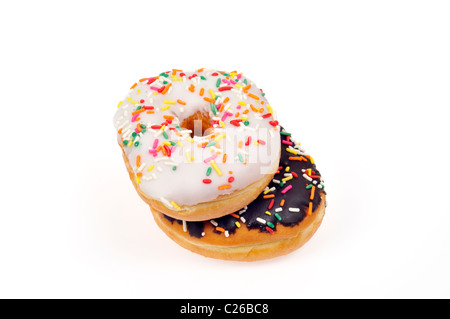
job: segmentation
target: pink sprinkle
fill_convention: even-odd
[[[231,79],[230,80],[230,81],[233,85],[237,83],[237,82]]]
[[[281,192],[283,194],[284,194],[289,191],[292,187],[292,185],[289,185],[285,187]]]
[[[242,74],[239,74],[236,76],[238,80],[239,79],[242,77]]]
[[[152,149],[149,149],[149,153],[154,155],[155,157],[156,153],[156,150]]]
[[[156,138],[154,141],[153,145],[153,149],[156,149],[158,145],[159,141],[160,140]]]
[[[204,163],[208,163],[212,160],[216,159],[218,155],[216,154],[204,160]]]
[[[293,145],[293,143],[289,141],[283,140],[282,139],[282,143],[285,144],[289,145]]]
[[[151,86],[150,89],[157,91],[159,91],[160,88],[153,86]]]
[[[135,113],[137,114],[133,115],[131,122],[135,122],[135,121],[139,115],[141,113]]]

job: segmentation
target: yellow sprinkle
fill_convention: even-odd
[[[140,178],[137,176],[136,175],[136,180],[137,184],[140,184],[141,182]]]
[[[164,131],[166,126],[165,124],[159,129],[162,131]]]
[[[215,96],[214,92],[210,89],[209,88],[209,93],[210,93],[213,100],[215,100]]]
[[[170,108],[170,105],[166,105],[160,109],[162,110],[160,111],[164,111]]]
[[[267,105],[268,111],[271,115],[273,112],[273,110],[270,105],[267,104],[266,107]]]
[[[129,101],[133,104],[137,104],[140,102],[133,100]]]
[[[290,180],[293,179],[293,176],[289,176],[287,177],[282,179],[282,182],[285,182]]]
[[[286,172],[289,172],[290,170],[290,166],[287,166],[285,169]]]
[[[189,136],[188,140],[190,143],[194,143],[194,140],[190,137]]]
[[[182,209],[180,207],[180,206],[173,201],[171,201],[171,204],[178,210]]]
[[[243,88],[243,86],[238,84],[235,84],[235,87],[242,88]]]
[[[192,162],[191,161],[190,151],[188,149],[186,152],[186,158],[188,162]]]
[[[263,194],[265,195],[271,191],[272,190],[269,189],[265,190]]]
[[[179,140],[178,139],[177,143],[180,147],[184,147],[184,144]]]
[[[154,92],[153,95],[157,95],[158,93],[159,92]]]
[[[268,211],[267,211],[264,213],[270,216],[272,214]]]
[[[192,163],[194,160],[195,162],[195,157],[193,155],[191,158]]]
[[[120,101],[117,107],[118,109],[120,107],[123,102],[124,101]]]
[[[210,160],[210,163],[219,176],[222,176],[222,173],[214,161],[215,160]]]
[[[224,133],[220,135],[215,138],[215,141],[219,142],[217,141],[219,141],[227,135]]]
[[[239,101],[238,104],[242,106],[246,106],[246,103],[241,101]]]
[[[163,103],[166,104],[176,104],[176,101],[170,100],[164,100]]]
[[[219,121],[219,123],[223,129],[225,127],[225,123],[223,121]]]
[[[149,172],[156,166],[152,165],[148,167],[147,170]]]
[[[297,152],[294,151],[289,148],[286,148],[286,151],[293,154],[297,155]]]
[[[137,95],[141,94],[140,93],[140,89],[137,90]]]
[[[241,226],[239,222],[237,221],[236,220],[235,224],[239,229]]]
[[[308,175],[311,175],[311,171],[313,170],[309,169],[308,170]]]
[[[314,164],[314,161],[312,157],[308,155],[306,156],[309,160],[310,158],[311,164]]]
[[[242,115],[241,120],[244,121],[248,120],[248,116],[243,116]]]
[[[173,145],[169,142],[165,141],[164,141],[163,144],[169,146]]]

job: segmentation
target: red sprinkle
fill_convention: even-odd
[[[162,126],[160,125],[153,125],[152,124],[151,129],[161,129]]]
[[[235,180],[233,176],[232,176],[228,178],[228,182],[230,182],[230,183],[234,181]]]
[[[166,151],[168,157],[171,157],[171,152],[170,148],[166,145],[164,145],[164,147]]]
[[[209,184],[213,181],[210,179],[203,179],[203,183],[208,184]]]
[[[262,115],[263,118],[267,118],[271,116],[273,114],[270,113],[269,113]]]
[[[275,199],[272,199],[269,205],[268,206],[268,210],[272,209],[273,205],[274,205]]]
[[[257,142],[262,145],[265,145],[266,144],[265,141],[258,139]]]
[[[240,126],[239,122],[243,121],[241,119],[237,119],[235,120],[230,121],[231,124],[238,127],[239,126]]]
[[[230,90],[234,87],[232,86],[226,86],[218,88],[218,91],[225,91]]]
[[[291,174],[296,178],[298,178],[298,176],[295,172],[291,171]]]
[[[266,230],[270,232],[272,235],[274,233],[274,229],[273,231],[270,227],[266,226]]]
[[[251,136],[248,136],[247,140],[245,144],[247,147],[251,142]]]
[[[280,123],[277,121],[269,121],[269,124],[273,126],[276,126]]]

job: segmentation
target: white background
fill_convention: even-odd
[[[450,298],[450,241],[448,111],[450,104],[450,3],[442,1],[171,1],[3,1],[0,5],[1,174],[0,229],[0,298],[61,298]],[[278,111],[279,120],[315,159],[326,183],[329,205],[321,228],[303,248],[285,257],[254,263],[239,263],[208,259],[180,248],[157,228],[147,207],[134,190],[126,172],[111,120],[118,104],[135,80],[175,68],[190,70],[202,67],[241,71],[263,88],[271,105]]]

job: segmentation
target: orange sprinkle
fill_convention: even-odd
[[[201,88],[200,92],[199,93],[200,96],[203,96],[204,92],[204,88]]]
[[[310,201],[311,200],[315,199],[314,198],[315,188],[314,184],[311,189]]]
[[[237,147],[241,149],[243,145],[243,141],[239,141],[238,145],[239,146]]]
[[[216,230],[221,232],[225,232],[225,229],[221,227],[217,226],[216,229]]]
[[[226,163],[227,159],[227,154],[225,154],[227,153],[223,154],[222,162],[225,163]]]
[[[164,95],[165,95],[171,86],[173,84],[169,83],[164,89],[161,93]]]
[[[204,68],[200,68],[202,69],[198,69],[198,72],[203,72]]]
[[[118,132],[118,134],[122,134],[122,130],[121,128]]]
[[[248,96],[257,100],[259,100],[259,97],[251,93],[249,93]]]
[[[313,205],[312,204],[314,203],[310,202],[309,205],[307,214],[310,215],[312,215],[312,207]]]
[[[138,176],[136,177],[140,177],[139,178],[143,176],[143,174],[144,173],[140,172],[136,174]]]
[[[229,97],[226,97],[224,101],[222,102],[225,104],[229,101]]]
[[[242,89],[245,91],[249,90],[251,88],[251,84],[248,85]]]
[[[257,110],[251,103],[250,105],[251,109],[255,112],[258,112],[258,108]]]
[[[134,115],[145,111],[145,109],[143,108],[140,109],[133,112],[132,111],[132,115]]]
[[[223,112],[223,111],[225,104],[221,104],[219,111],[219,112]]]
[[[238,111],[235,115],[236,118],[238,118],[240,113]]]
[[[195,91],[195,87],[192,83],[189,88],[189,91],[194,92]]]
[[[163,117],[166,119],[172,120],[175,118],[173,116],[169,115],[164,115]]]
[[[155,112],[151,110],[149,110],[145,113],[150,114],[154,114]]]
[[[247,109],[243,111],[243,114],[246,114],[250,111]]]
[[[289,157],[289,160],[302,161],[308,161],[302,156],[298,157]]]
[[[182,105],[186,105],[186,102],[183,101],[179,99],[178,98],[177,103],[178,103]]]
[[[139,168],[141,165],[141,156],[139,155],[137,155],[136,162],[136,166]]]
[[[208,102],[212,103],[216,102],[212,99],[207,97],[204,97],[203,99]]]
[[[280,203],[280,206],[283,207],[285,203],[285,199],[282,199]]]
[[[240,216],[234,213],[230,214],[231,216],[236,218],[239,219],[240,217]]]
[[[222,185],[217,188],[220,190],[228,189],[232,188],[232,185],[231,184],[224,184],[226,185]]]
[[[136,87],[137,85],[137,83],[133,83],[135,84],[129,89],[132,89]]]
[[[268,199],[273,198],[276,196],[273,194],[269,194],[271,195],[265,195],[264,194],[263,199]]]

